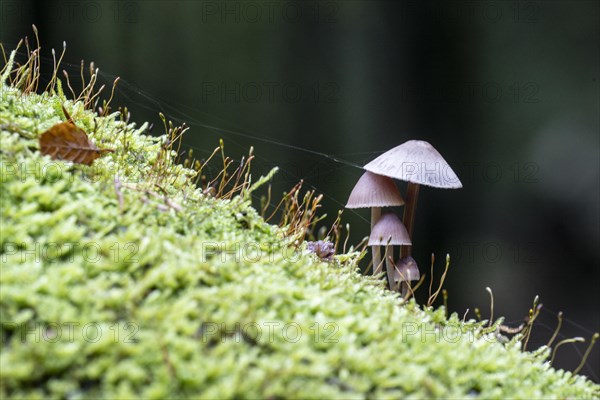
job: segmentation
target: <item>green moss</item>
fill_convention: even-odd
[[[371,278],[360,275],[356,269],[358,254],[340,255],[331,263],[321,262],[301,245],[298,252],[280,228],[265,223],[251,206],[247,194],[222,201],[203,194],[190,183],[194,172],[175,165],[169,155],[161,186],[177,209],[138,188],[152,189],[153,166],[164,138],[145,136],[146,125],[125,124],[115,114],[102,119],[59,95],[24,94],[3,83],[0,88],[1,234],[0,312],[2,340],[0,391],[1,398],[162,398],[166,397],[371,398],[427,397],[538,398],[590,398],[599,396],[599,387],[583,377],[549,367],[546,347],[536,352],[523,352],[517,339],[504,343],[494,330],[473,321],[462,322],[455,314],[446,319],[444,309],[423,309],[412,302],[404,303]],[[99,147],[117,150],[95,161],[93,168],[50,159],[39,154],[37,136],[64,118],[61,109],[63,102],[75,120]],[[128,187],[121,187],[122,204],[115,188],[115,176]]]

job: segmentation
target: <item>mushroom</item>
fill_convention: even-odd
[[[351,209],[360,208],[371,208],[371,231],[381,216],[381,208],[389,206],[402,206],[404,201],[396,185],[391,178],[379,175],[369,172],[365,172],[359,179],[352,191],[347,202],[346,207]],[[381,258],[379,246],[374,245],[372,248],[373,254],[373,266],[374,274],[381,273]]]
[[[317,255],[320,259],[328,261],[332,261],[335,253],[334,243],[327,241],[317,240],[319,241],[311,241],[307,242],[307,250]]]
[[[372,229],[368,244],[371,246],[385,246],[384,257],[386,261],[386,267],[389,286],[391,290],[394,285],[394,269],[393,254],[388,254],[390,246],[399,245],[410,245],[411,241],[407,231],[404,225],[396,214],[392,213],[384,213]]]
[[[401,295],[404,299],[408,293],[410,281],[420,280],[420,273],[416,261],[410,256],[406,256],[399,261],[395,266],[393,273],[393,280],[394,286],[392,289],[397,291],[401,291]]]
[[[439,188],[462,188],[462,184],[457,176],[437,150],[429,142],[418,140],[410,140],[386,152],[364,166],[365,170],[378,174],[408,182],[403,220],[410,237],[412,237],[414,217],[419,189],[419,184]],[[402,257],[408,257],[411,253],[411,248],[404,246],[402,250]]]

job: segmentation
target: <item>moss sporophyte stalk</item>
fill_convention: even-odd
[[[530,329],[529,322],[512,335],[500,320],[472,320],[432,305],[442,289],[430,288],[430,303],[422,306],[386,288],[378,276],[360,274],[357,263],[366,253],[365,245],[343,248],[336,228],[320,243],[309,246],[304,237],[315,225],[320,196],[297,185],[279,200],[266,189],[274,171],[260,179],[251,173],[252,149],[240,163],[229,159],[221,142],[210,158],[178,160],[178,149],[184,129],[165,121],[165,136],[150,137],[147,124],[133,123],[126,109],[115,110],[95,90],[96,69],[91,67],[82,94],[76,95],[66,76],[58,77],[60,55],[46,88],[40,86],[40,50],[27,47],[25,59],[19,64],[16,51],[7,56],[0,80],[0,180],[1,210],[0,331],[0,397],[5,398],[405,398],[598,398],[600,387],[584,376],[551,367],[551,347],[524,350]],[[41,154],[39,137],[54,125],[65,122],[63,107],[98,149],[114,149],[86,165]],[[258,211],[251,204],[251,193],[267,192]],[[207,163],[219,164],[221,173],[206,175]],[[539,307],[533,306],[531,324]],[[280,224],[268,223],[279,216]]]

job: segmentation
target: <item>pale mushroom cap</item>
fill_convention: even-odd
[[[373,228],[369,239],[368,246],[401,245],[411,245],[411,241],[407,231],[404,225],[396,214],[392,213],[387,213],[382,215]]]
[[[377,207],[400,206],[405,203],[396,185],[391,178],[369,172],[365,172],[359,179],[352,191],[347,202],[346,208],[364,208]]]
[[[410,256],[406,256],[408,257],[403,258],[396,263],[396,267],[394,270],[394,279],[396,282],[407,281],[414,281],[420,279],[420,273],[416,261]]]
[[[386,152],[364,166],[365,170],[378,174],[405,181],[438,188],[461,188],[462,184],[455,173],[441,155],[432,145],[425,141],[415,140],[410,140]]]

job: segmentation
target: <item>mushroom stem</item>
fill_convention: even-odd
[[[409,182],[408,184],[406,196],[405,201],[404,213],[403,218],[403,222],[411,239],[412,239],[414,217],[415,217],[416,206],[419,190],[420,185],[416,183]],[[411,246],[401,246],[401,258],[403,258],[411,255]]]
[[[372,246],[373,274],[376,275],[382,272],[381,257],[380,246]],[[381,207],[371,207],[371,232],[381,216]]]
[[[401,282],[399,291],[401,292],[401,296],[403,299],[407,299],[406,298],[409,293],[409,283],[404,281],[402,282]]]
[[[385,245],[385,250],[384,254],[386,263],[386,269],[388,281],[388,286],[390,290],[394,290],[394,282],[393,277],[395,265],[392,259],[393,258],[393,254],[389,255],[388,252],[390,248],[393,248],[391,246],[387,245],[386,247]]]

